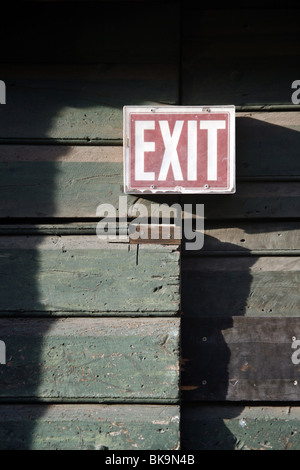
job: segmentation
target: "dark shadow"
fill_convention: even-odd
[[[251,268],[261,254],[270,252],[277,246],[277,253],[285,254],[286,245],[277,245],[279,237],[283,238],[286,230],[298,230],[299,224],[295,219],[299,205],[299,191],[295,186],[300,171],[297,150],[300,133],[288,127],[289,115],[285,117],[285,125],[274,115],[274,123],[266,122],[266,114],[258,116],[250,113],[246,116],[236,116],[237,142],[237,193],[229,196],[216,195],[208,196],[182,196],[182,203],[203,204],[208,226],[223,229],[234,227],[243,229],[243,237],[235,244],[228,242],[223,243],[207,235],[203,249],[198,252],[182,252],[182,282],[181,286],[182,316],[182,405],[181,434],[183,450],[210,449],[239,449],[239,443],[226,425],[226,419],[237,418],[242,412],[241,400],[233,397],[234,378],[229,374],[231,360],[235,361],[224,338],[233,326],[234,317],[241,317],[249,314],[247,303],[250,294],[252,281]],[[250,243],[247,234],[260,236],[260,247]],[[243,270],[236,269],[236,259],[242,260]]]
[[[14,146],[36,143],[61,145],[52,150],[50,161],[22,161],[22,153],[1,161],[3,170],[0,174],[1,246],[0,276],[1,320],[0,337],[7,345],[7,366],[0,366],[0,408],[9,403],[28,404],[39,400],[40,377],[42,373],[41,353],[43,346],[43,338],[55,320],[45,308],[39,289],[40,264],[39,249],[44,237],[10,235],[3,225],[28,224],[34,226],[44,221],[60,223],[56,216],[56,182],[61,173],[56,163],[65,153],[65,143],[93,145],[122,142],[122,129],[108,108],[120,114],[124,104],[178,103],[178,85],[172,84],[163,67],[165,63],[176,67],[178,61],[179,27],[177,12],[170,8],[175,2],[165,2],[164,13],[168,12],[168,22],[150,5],[146,11],[144,2],[25,2],[17,5],[13,2],[9,7],[0,31],[1,79],[7,83],[7,104],[0,107],[0,143]],[[206,403],[225,402],[228,392],[230,353],[222,333],[232,327],[232,317],[244,315],[251,282],[250,269],[254,261],[249,252],[239,246],[222,246],[218,241],[206,238],[205,244],[212,243],[216,251],[231,250],[245,256],[246,264],[242,278],[234,271],[211,268],[204,272],[192,264],[204,265],[215,257],[195,253],[191,256],[183,251],[182,289],[182,356],[184,365],[182,384],[184,388],[182,412],[182,449],[235,448],[234,438],[224,423],[224,411],[220,410],[212,421]],[[299,133],[274,123],[270,124],[245,117],[237,120],[238,177],[262,177],[272,168],[272,176],[292,176],[299,161],[297,152]],[[291,205],[283,202],[279,193],[257,199],[250,205],[240,195],[239,188],[236,195],[199,197],[193,200],[205,204],[206,216],[211,219],[226,217],[230,211],[234,220],[269,214],[276,218],[285,210],[293,212],[297,198],[291,198]],[[35,425],[29,416],[25,426],[19,426],[23,415],[19,414],[12,422],[6,421],[0,425],[0,447],[7,449],[32,449]],[[134,63],[149,65],[159,63],[163,66],[153,89],[151,74],[145,81],[132,77],[130,67]],[[74,121],[80,119],[81,129],[90,129],[94,119],[93,132],[83,130],[80,139],[71,123],[65,136],[65,107],[71,107]],[[111,135],[105,139],[101,133],[103,122],[97,113],[101,103],[104,110],[104,120],[111,123]],[[148,201],[176,203],[179,197],[147,196]],[[124,81],[117,79],[119,64],[128,64]],[[39,335],[33,339],[30,333],[30,322],[34,316]],[[35,420],[42,415],[46,405],[36,406]],[[186,404],[191,398],[198,404],[197,410]],[[243,408],[238,405],[234,410],[239,414]],[[256,226],[254,222],[249,229],[255,233]],[[253,175],[254,159],[257,173]],[[189,198],[182,198],[182,202],[189,202]],[[11,161],[20,162],[15,167]]]
[[[251,266],[255,263],[256,258],[251,257],[248,250],[237,248],[235,244],[223,243],[212,237],[206,235],[202,252],[185,251],[183,242],[181,281],[181,298],[182,322],[181,326],[182,362],[182,402],[181,437],[183,450],[194,449],[192,450],[234,449],[236,444],[235,438],[224,423],[224,413],[223,408],[208,406],[208,403],[225,403],[228,399],[228,392],[229,382],[231,378],[228,370],[231,357],[231,352],[224,337],[224,331],[233,327],[232,317],[236,315],[241,316],[245,314],[247,299],[250,292],[252,277],[250,271]],[[236,270],[234,266],[237,255],[245,257],[242,270]],[[233,407],[230,412],[231,418],[241,413],[243,406]],[[236,256],[231,256],[234,251]]]
[[[40,277],[46,273],[41,272],[40,245],[46,240],[43,232],[39,232],[38,224],[60,224],[80,220],[75,216],[62,218],[58,211],[57,182],[61,176],[61,167],[57,162],[67,155],[68,151],[65,145],[122,145],[122,108],[126,104],[176,103],[178,88],[176,81],[178,57],[178,10],[176,2],[161,2],[162,16],[158,17],[152,3],[136,2],[68,2],[10,2],[2,12],[3,23],[0,33],[0,78],[6,82],[6,105],[0,107],[0,214],[0,292],[1,302],[0,339],[6,343],[7,365],[0,365],[0,408],[3,412],[0,424],[0,448],[5,449],[32,449],[35,444],[35,422],[46,410],[49,397],[53,403],[64,403],[63,397],[56,393],[54,382],[51,390],[41,390],[41,377],[45,371],[45,337],[56,321],[47,305],[47,300],[39,288]],[[116,174],[121,174],[117,186],[122,195],[122,172],[116,163]],[[7,414],[9,405],[14,405],[14,413]],[[72,315],[72,308],[66,308],[66,315]],[[44,145],[41,156],[37,144]],[[27,406],[32,404],[34,408],[32,414]],[[164,21],[168,12],[168,26]],[[74,194],[75,203],[80,194]],[[98,202],[96,199],[94,219]]]

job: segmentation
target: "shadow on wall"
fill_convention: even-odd
[[[56,321],[51,311],[58,306],[49,305],[46,292],[41,292],[41,277],[48,275],[40,250],[45,238],[31,232],[37,224],[68,222],[72,219],[78,221],[76,202],[80,198],[72,177],[67,183],[69,188],[74,186],[74,198],[71,209],[64,206],[65,200],[58,200],[58,188],[62,183],[60,161],[67,160],[69,149],[64,144],[93,145],[122,143],[122,109],[125,104],[174,104],[177,98],[178,26],[178,5],[161,4],[162,13],[168,12],[168,28],[165,23],[164,16],[158,17],[152,4],[119,2],[24,2],[7,6],[6,19],[0,32],[0,77],[6,84],[6,105],[0,107],[0,212],[3,236],[0,237],[0,339],[6,343],[7,364],[0,367],[0,447],[4,449],[35,449],[35,423],[47,408],[47,401],[62,403],[63,399],[56,390],[55,380],[42,387],[41,378],[51,376],[46,366],[55,367],[55,356],[45,358],[45,336]],[[26,404],[38,402],[33,417],[26,415]],[[14,403],[22,404],[22,410],[9,414],[7,410]],[[99,202],[93,198],[90,202],[88,217]],[[154,23],[156,31],[155,37],[150,40],[147,31],[152,30]],[[75,162],[74,171],[79,170],[83,162]],[[27,236],[23,224],[28,224],[31,235]],[[119,191],[123,182],[119,180],[116,185]],[[117,162],[117,178],[120,173]],[[63,286],[69,290],[75,286]],[[33,323],[37,330],[31,331]]]
[[[233,327],[232,315],[244,316],[248,297],[250,293],[252,278],[250,271],[256,259],[246,255],[250,252],[230,243],[223,243],[212,237],[206,235],[203,250],[211,244],[221,256],[203,256],[200,251],[195,253],[183,251],[182,256],[181,290],[182,310],[181,337],[182,345],[182,396],[183,400],[181,428],[182,449],[234,449],[236,445],[235,438],[224,423],[224,409],[219,413],[218,408],[208,407],[208,403],[226,403],[230,377],[228,368],[230,363],[231,353],[224,337],[224,331]],[[225,258],[224,253],[238,250],[243,259],[243,270],[237,270],[234,266],[235,257]],[[230,418],[238,416],[244,408],[238,405],[230,410]]]
[[[150,28],[160,20],[152,7],[152,17],[142,4],[135,2],[128,13],[128,5],[118,5],[119,16],[114,15],[115,4],[102,4],[101,26],[105,42],[95,41],[99,31],[99,15],[93,14],[91,3],[86,21],[82,21],[81,7],[68,2],[55,8],[65,8],[62,16],[52,10],[54,3],[27,6],[26,2],[15,14],[27,19],[19,33],[9,25],[1,30],[1,44],[8,44],[1,48],[2,76],[7,85],[7,105],[0,107],[0,135],[3,143],[20,143],[9,151],[9,157],[0,149],[0,207],[2,224],[52,222],[54,217],[58,217],[56,202],[57,181],[60,176],[56,162],[66,155],[66,148],[62,145],[51,149],[51,161],[39,161],[39,156],[27,154],[27,143],[65,143],[64,139],[76,143],[80,131],[81,143],[113,142],[117,134],[119,143],[122,137],[121,111],[124,104],[176,103],[178,86],[165,72],[172,70],[177,62],[178,21],[169,17],[167,29],[162,15],[160,32],[163,38],[155,48],[147,35],[139,42],[123,19],[132,13],[132,24],[140,26],[140,32],[147,29],[140,19],[142,14]],[[244,316],[252,279],[250,271],[254,260],[243,250],[246,261],[243,273],[232,270],[222,270],[220,257],[219,268],[207,257],[183,257],[182,286],[182,353],[184,364],[183,384],[185,388],[184,397],[189,401],[189,391],[198,391],[194,402],[201,405],[196,414],[191,404],[184,406],[182,416],[182,448],[235,448],[234,438],[224,423],[224,416],[220,416],[213,422],[207,414],[205,402],[225,401],[228,389],[228,368],[230,353],[222,332],[232,327],[232,315]],[[7,365],[0,368],[0,399],[4,401],[23,403],[33,402],[39,398],[42,363],[43,336],[51,323],[43,318],[47,314],[39,287],[41,272],[39,249],[42,239],[34,236],[28,238],[12,235],[0,237],[0,300],[1,322],[0,339],[5,341],[7,348]],[[255,165],[258,172],[272,170],[274,174],[293,171],[292,162],[299,161],[297,151],[298,132],[246,118],[253,127],[250,138],[246,127],[237,128],[240,136],[238,151],[238,176],[253,176],[253,154],[257,159]],[[0,446],[6,449],[16,448],[31,449],[34,445],[34,421],[23,429],[7,421],[0,424]],[[226,216],[226,207],[235,207],[239,217],[252,216],[258,200],[249,208],[239,203],[239,193],[233,196],[217,196],[207,201],[211,219],[218,212]],[[156,64],[158,51],[162,71],[146,73],[143,79],[136,79],[130,64]],[[39,334],[34,340],[30,334],[30,317],[39,318]],[[282,209],[280,197],[272,194],[268,203],[273,204],[273,216]],[[201,332],[193,329],[193,321],[200,318],[202,322]],[[120,74],[119,62],[127,60],[124,75]],[[29,377],[26,366],[34,363],[34,372]],[[112,56],[113,64],[107,64],[103,58],[103,49],[105,57]],[[123,43],[124,29],[132,35]],[[18,45],[9,43],[15,34],[18,39]],[[62,45],[67,36],[69,53]],[[254,146],[247,140],[253,138],[253,131],[256,136]],[[265,203],[262,197],[260,210],[264,211]],[[156,202],[163,202],[156,197],[147,197]],[[39,17],[34,16],[35,8],[39,9]],[[240,413],[243,407],[235,407],[236,413]],[[205,340],[213,334],[214,342]],[[90,65],[74,64],[77,60]],[[41,405],[39,411],[41,416],[45,408]],[[235,245],[225,246],[235,251]],[[171,66],[163,68],[166,60]],[[170,11],[170,2],[165,9]],[[24,162],[24,148],[27,156]]]

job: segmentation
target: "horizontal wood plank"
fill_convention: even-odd
[[[31,65],[1,66],[1,79],[6,83],[6,105],[0,107],[0,120],[1,124],[0,139],[25,142],[39,141],[46,142],[63,142],[67,140],[76,143],[121,143],[123,135],[123,106],[127,104],[136,105],[171,105],[176,103],[178,98],[177,69],[172,65],[99,65],[75,65]]]
[[[181,411],[182,421],[181,437],[182,445],[181,450],[299,450],[300,446],[298,428],[299,430],[300,413],[299,406],[244,406],[240,404],[235,405],[215,406],[201,405],[183,406]]]
[[[212,219],[220,220],[233,219],[281,219],[294,218],[298,217],[300,209],[300,194],[299,183],[293,182],[268,182],[238,182],[237,185],[236,193],[232,195],[205,195],[201,196],[195,195],[183,195],[181,200],[186,213],[193,216],[196,212],[196,204],[204,204],[204,215],[207,220]],[[188,205],[193,205],[191,210]]]
[[[67,146],[0,145],[0,217],[61,217],[96,217],[98,204],[110,203],[117,209],[119,205],[119,197],[123,195],[123,176],[122,147],[107,146],[102,147]],[[128,207],[136,201],[147,205],[167,203],[171,205],[177,203],[181,200],[181,204],[201,203],[205,204],[205,218],[248,218],[297,217],[299,213],[299,184],[293,180],[298,175],[297,162],[293,140],[287,144],[286,149],[280,155],[267,151],[269,165],[260,165],[261,158],[251,156],[257,155],[255,139],[252,139],[255,149],[239,152],[237,160],[241,169],[237,175],[237,192],[233,195],[185,196],[171,195],[150,195],[139,198],[127,195]],[[283,175],[291,181],[276,181],[279,175]],[[274,171],[271,162],[273,158],[278,163]],[[245,141],[251,139],[251,128]],[[256,178],[272,178],[266,181],[260,181]],[[284,165],[283,160],[286,160],[286,172],[282,169]],[[252,147],[243,143],[244,149]],[[242,179],[249,178],[248,182]]]
[[[91,404],[87,405],[30,405],[0,405],[0,449],[5,450],[130,450],[179,449],[179,429],[180,411],[177,405],[95,405]]]
[[[185,317],[222,317],[243,316],[252,317],[299,316],[300,294],[299,288],[300,276],[300,256],[276,257],[261,256],[239,257],[224,257],[186,258],[182,259],[181,288],[182,310]]]
[[[0,237],[1,272],[0,301],[0,313],[10,315],[55,315],[67,314],[79,316],[87,314],[98,315],[177,315],[179,310],[179,257],[178,246],[174,245],[163,246],[159,245],[138,246],[125,243],[111,243],[100,240],[95,236],[56,236],[52,237],[34,236],[30,237],[22,236]]]
[[[212,256],[248,256],[252,255],[267,256],[298,256],[300,251],[300,240],[299,233],[300,223],[296,221],[283,221],[239,221],[234,223],[219,221],[221,222],[204,223],[204,246],[199,250],[185,250],[185,238],[182,244],[181,251],[183,257]],[[62,222],[50,220],[49,224],[0,224],[0,235],[49,235],[53,236],[64,235],[95,235],[98,222]],[[140,229],[150,236],[153,230],[155,237],[150,239],[140,238],[131,241],[129,234],[131,226],[138,230],[133,220],[125,224],[116,222],[116,226],[108,229],[107,234],[122,236],[122,240],[138,243],[180,244],[180,240],[175,238],[178,228],[175,224],[161,225],[150,224],[144,225],[140,223]]]
[[[300,128],[300,112],[272,112],[264,113],[252,112],[246,113],[236,112],[237,159],[237,177],[284,177],[300,175],[300,166],[297,151],[297,145]],[[69,146],[65,147],[54,146],[50,147],[23,145],[10,146],[0,145],[0,161],[9,163],[22,161],[47,162],[55,162],[59,161],[70,162],[117,162],[122,163],[122,149],[112,147],[102,148],[95,148],[91,145],[89,149]],[[107,138],[122,138],[122,115],[115,116],[120,121],[112,134],[112,122],[106,122],[106,110],[100,107],[97,114],[103,113],[103,127],[98,128],[107,134]],[[128,77],[126,77],[126,70],[123,70],[124,79],[134,79],[134,75],[137,70],[128,70]],[[152,82],[155,87],[155,80],[159,80],[159,76],[155,74],[155,69],[152,73]],[[84,119],[84,127],[88,131],[90,123],[88,119]],[[140,75],[143,75],[146,82],[147,71],[139,70]],[[93,88],[93,81],[87,81],[87,92],[89,92],[89,85]],[[64,128],[60,126],[61,138],[69,137],[63,134]],[[5,130],[2,126],[3,137],[8,137],[9,133],[5,136]],[[63,71],[61,71],[62,76],[59,80],[63,80]],[[81,118],[87,118],[82,113]],[[42,134],[36,137],[43,138]],[[172,74],[169,69],[170,79]],[[78,129],[79,134],[83,129]],[[65,127],[68,123],[62,123]],[[81,75],[83,70],[79,69]],[[55,114],[52,119],[56,119]],[[78,137],[74,133],[73,137]]]
[[[234,401],[299,401],[300,370],[297,356],[299,347],[297,342],[292,348],[293,343],[300,338],[300,318],[250,318],[234,317],[225,319],[218,318],[192,319],[185,319],[182,325],[182,356],[183,360],[182,387],[184,399],[188,401],[198,400],[219,401],[229,400]]]
[[[214,223],[207,222],[204,227],[204,244],[200,251],[184,251],[183,257],[209,256],[220,255],[224,256],[235,255],[248,256],[253,254],[278,255],[298,255],[300,248],[300,237],[299,233],[300,227],[300,222],[296,221],[257,221],[240,221],[232,223],[222,221]]]
[[[256,112],[242,113],[237,112],[236,115],[236,166],[237,178],[275,176],[279,177],[300,175],[300,164],[297,155],[298,142],[300,129],[300,112],[274,112],[260,113]]]
[[[0,335],[6,346],[6,364],[0,367],[0,399],[5,400],[17,399],[34,401],[54,400],[62,402],[66,400],[102,402],[146,401],[155,402],[174,402],[178,400],[179,387],[178,383],[179,377],[178,361],[179,357],[179,329],[180,319],[149,318],[145,319],[80,319],[0,319]]]
[[[297,64],[299,60],[299,26],[296,20],[299,10],[282,9],[250,10],[204,10],[200,5],[186,7],[184,14],[183,53],[183,104],[233,104],[241,106],[285,104],[290,105],[293,91],[291,86],[297,75]]]

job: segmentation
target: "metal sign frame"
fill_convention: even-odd
[[[174,194],[182,193],[193,194],[234,194],[236,189],[235,164],[235,106],[230,105],[226,106],[123,106],[123,152],[124,190],[125,194],[153,194],[157,193]],[[162,183],[151,181],[151,175],[156,174],[149,170],[149,164],[153,163],[149,157],[154,151],[154,161],[158,158],[155,154],[156,150],[156,142],[142,137],[147,132],[157,137],[160,125],[161,137],[165,150],[163,158],[160,150],[161,168],[164,162],[164,175],[173,174],[173,181],[169,183],[166,175],[165,181],[161,176]],[[180,159],[177,151],[178,147],[182,149],[182,143],[179,147],[181,129],[185,129],[185,137],[181,140],[186,143],[187,148],[186,152],[180,152],[186,156],[184,164],[188,169],[184,172],[189,174],[189,168],[195,169],[192,177],[195,183],[183,177],[180,167]],[[200,156],[200,160],[206,158],[206,177],[199,171],[199,130],[205,138],[207,152],[205,158],[203,150]],[[139,163],[140,173],[146,177],[147,181],[140,179],[141,183],[139,185],[136,180],[138,155],[140,162],[142,154],[143,164]],[[225,142],[222,158],[218,155],[221,140]],[[175,162],[180,176],[175,184]],[[148,122],[147,125],[137,126],[136,122]],[[219,131],[223,131],[222,139],[218,141]],[[145,159],[148,165],[148,171],[144,170]],[[220,184],[219,173],[224,181]],[[200,174],[201,184],[197,183]],[[212,180],[207,179],[209,175],[213,176]],[[173,129],[168,125],[172,121]],[[133,165],[135,169],[135,176],[133,176]],[[177,120],[178,116],[184,120]],[[176,126],[179,121],[181,126]],[[142,129],[137,132],[137,127]],[[139,116],[143,118],[138,121]],[[169,151],[167,156],[167,146]],[[158,121],[159,126],[155,125]],[[144,158],[146,153],[148,157]]]

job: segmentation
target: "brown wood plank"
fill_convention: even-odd
[[[222,401],[227,400],[237,401],[248,400],[255,401],[259,400],[278,401],[299,401],[300,370],[298,362],[293,364],[293,357],[298,361],[298,353],[299,347],[296,342],[294,350],[291,345],[300,338],[300,318],[249,318],[233,317],[225,319],[216,318],[194,319],[185,319],[182,328],[182,356],[183,360],[182,387],[184,400],[190,401],[197,400]]]
[[[181,307],[185,317],[221,317],[244,316],[251,317],[298,316],[300,301],[299,281],[300,267],[300,258],[296,256],[283,257],[251,256],[238,257],[224,257],[184,258],[182,262],[181,283]]]
[[[129,319],[115,318],[65,318],[61,319],[0,319],[1,340],[6,344],[6,364],[1,367],[0,374],[1,378],[0,395],[2,400],[58,401],[62,402],[70,400],[78,401],[107,402],[174,402],[178,401],[179,359],[179,333],[180,319],[144,318]]]
[[[202,249],[197,252],[193,251],[185,251],[184,256],[189,257],[208,255],[226,255],[235,254],[247,256],[254,253],[263,253],[266,255],[277,255],[288,254],[292,255],[299,252],[300,248],[300,223],[297,221],[286,221],[251,221],[239,221],[235,223],[227,223],[222,221],[214,223],[206,223],[204,227],[204,245]]]
[[[100,405],[91,404],[47,405],[30,405],[0,405],[0,449],[5,450],[116,450],[137,450],[162,449],[167,450],[179,448],[179,427],[180,411],[177,405]]]

